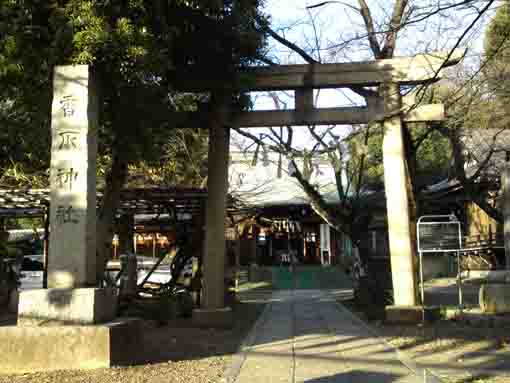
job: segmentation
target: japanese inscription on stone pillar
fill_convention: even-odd
[[[71,288],[95,285],[96,213],[96,181],[95,177],[97,114],[97,104],[93,81],[87,65],[55,67],[53,83],[51,164],[50,175],[51,199],[50,222],[50,247],[48,265],[48,287],[63,288]]]

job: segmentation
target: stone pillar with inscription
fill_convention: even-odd
[[[94,81],[87,65],[56,67],[54,74],[54,89],[51,126],[52,136],[50,182],[51,187],[50,226],[50,243],[48,269],[48,288],[72,288],[90,286],[95,286],[96,218],[96,155],[97,147],[96,134],[98,121],[97,100]]]
[[[34,326],[54,322],[60,324],[89,324],[107,322],[116,316],[116,299],[112,290],[96,288],[96,272],[95,268],[96,250],[96,136],[98,121],[98,105],[93,77],[87,65],[55,67],[53,83],[54,88],[51,121],[52,136],[50,180],[50,242],[48,258],[48,289],[21,291],[18,308],[18,326]]]

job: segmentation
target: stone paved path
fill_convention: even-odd
[[[258,321],[246,342],[247,346],[237,362],[238,366],[229,378],[238,383],[270,383],[274,382],[341,383],[412,383],[424,382],[423,377],[419,378],[400,361],[396,353],[378,338],[374,338],[367,330],[350,312],[338,305],[328,292],[319,290],[281,290],[274,292],[270,303]]]

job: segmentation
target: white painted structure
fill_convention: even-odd
[[[331,265],[331,258],[332,254],[331,243],[331,235],[330,237],[331,230],[328,224],[320,224],[320,257],[322,266],[327,266]]]

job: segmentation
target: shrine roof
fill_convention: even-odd
[[[151,187],[149,188],[126,188],[121,191],[119,214],[127,213],[138,214],[150,214],[167,212],[170,207],[175,209],[180,212],[189,212],[199,210],[207,196],[207,190],[201,188],[179,187]],[[43,216],[50,201],[50,189],[0,189],[0,216],[29,217]],[[103,197],[103,191],[98,189],[97,196],[98,203]]]

